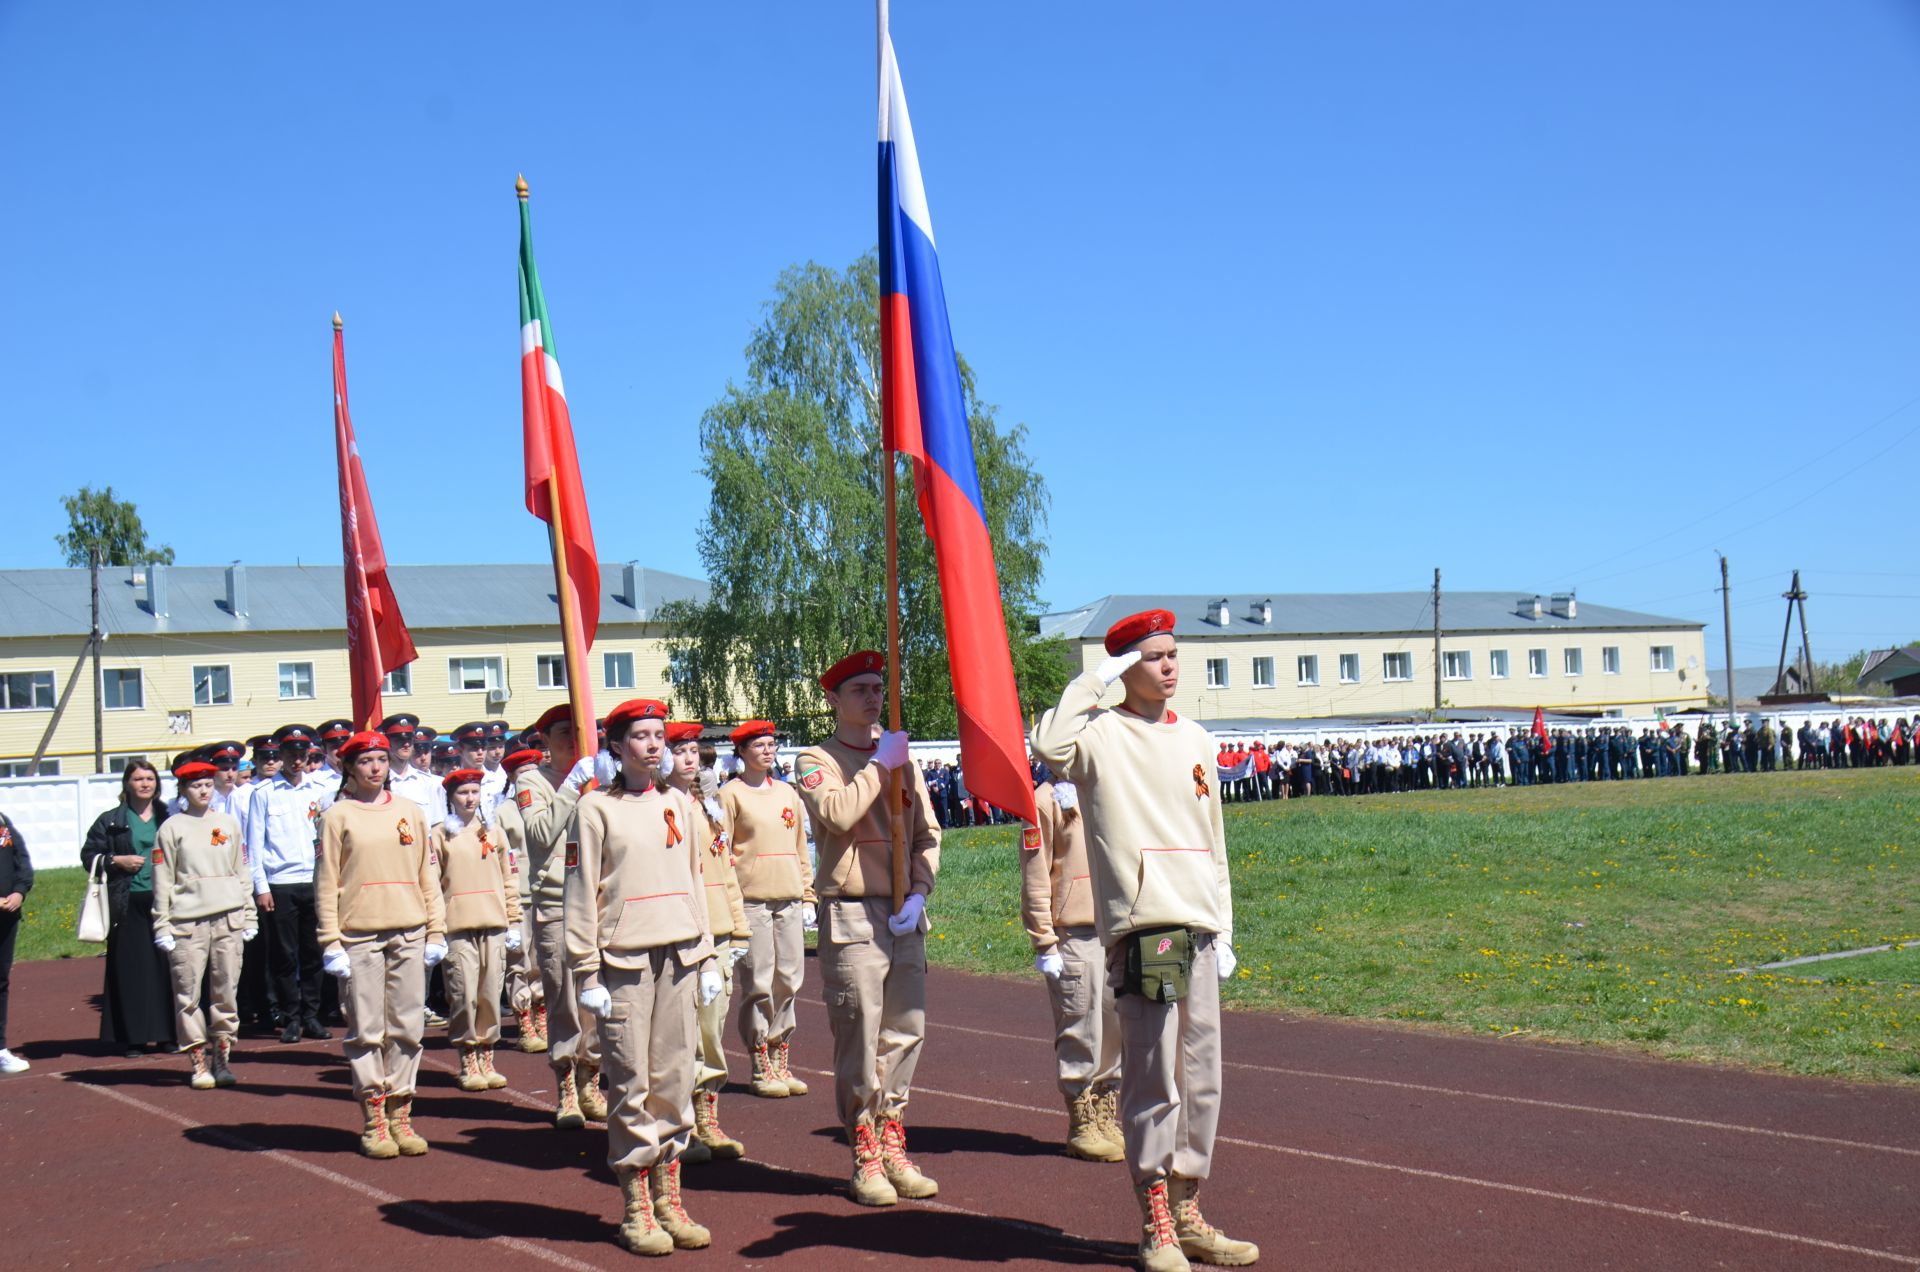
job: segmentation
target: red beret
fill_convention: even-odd
[[[454,770],[444,777],[442,783],[444,789],[450,794],[461,785],[470,784],[481,784],[485,778],[481,770],[464,768]]]
[[[572,705],[568,702],[562,702],[550,708],[540,716],[533,726],[533,730],[544,735],[558,722],[572,722]]]
[[[882,674],[885,669],[885,658],[880,652],[864,650],[850,654],[828,668],[818,679],[823,690],[835,691],[848,679],[861,674]]]
[[[666,743],[671,746],[688,741],[698,741],[704,730],[704,724],[700,722],[685,721],[668,723],[666,730]]]
[[[202,761],[188,761],[177,766],[173,771],[178,782],[183,785],[202,778],[212,778],[219,772],[213,764]]]
[[[1152,635],[1174,632],[1175,616],[1169,610],[1157,609],[1135,614],[1122,619],[1111,626],[1105,636],[1104,646],[1108,655],[1116,655]]]
[[[623,702],[607,714],[605,725],[609,735],[618,728],[638,721],[651,719],[665,722],[670,714],[666,705],[658,700],[646,699],[637,699]]]
[[[508,753],[502,760],[502,767],[510,775],[530,764],[539,764],[543,756],[539,749],[527,748]]]
[[[748,720],[737,727],[728,735],[735,746],[741,746],[760,737],[773,736],[776,731],[773,722],[765,720]]]
[[[340,747],[340,758],[342,762],[350,762],[365,752],[375,750],[387,753],[390,749],[389,739],[383,734],[370,731],[353,733]]]

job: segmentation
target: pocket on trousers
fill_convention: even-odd
[[[1059,989],[1064,1009],[1072,1014],[1085,1015],[1090,1008],[1092,999],[1092,982],[1087,972],[1069,965],[1059,978]]]
[[[228,913],[226,925],[229,930],[237,932],[244,932],[246,925],[245,911],[241,908]]]
[[[829,940],[836,944],[851,944],[871,941],[873,937],[872,927],[864,900],[843,900],[827,902],[828,919],[827,926]]]
[[[859,1008],[859,997],[856,990],[848,989],[830,989],[824,994],[825,1002],[831,1018],[842,1021],[850,1021],[857,1017]]]

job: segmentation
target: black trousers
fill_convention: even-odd
[[[317,937],[317,912],[315,906],[315,888],[312,882],[270,886],[274,909],[263,917],[268,923],[270,984],[274,1006],[283,1021],[317,1019],[320,1011],[321,954]]]
[[[22,911],[0,912],[0,1051],[7,1048],[6,1038],[11,968],[14,959],[16,938]]]

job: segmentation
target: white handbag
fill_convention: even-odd
[[[95,858],[89,871],[87,889],[78,911],[76,938],[81,942],[100,943],[107,941],[111,923],[106,880],[104,874],[106,854],[102,853]]]

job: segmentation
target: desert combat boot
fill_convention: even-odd
[[[649,1183],[655,1220],[668,1235],[674,1247],[680,1249],[700,1249],[711,1245],[710,1230],[692,1220],[684,1208],[680,1185],[681,1161],[675,1160],[655,1164],[649,1171]]]
[[[617,1173],[623,1196],[623,1218],[618,1230],[618,1242],[627,1250],[637,1255],[658,1256],[669,1254],[674,1247],[672,1239],[657,1221],[650,1198],[647,1171],[624,1168]]]
[[[1191,1266],[1176,1233],[1166,1179],[1155,1179],[1134,1188],[1142,1217],[1142,1235],[1138,1251],[1138,1259],[1143,1272],[1189,1272]]]
[[[1244,1266],[1254,1264],[1259,1258],[1259,1248],[1253,1243],[1231,1238],[1214,1228],[1205,1220],[1198,1205],[1199,1181],[1185,1178],[1176,1174],[1168,1180],[1175,1232],[1182,1252],[1192,1261],[1219,1266]]]

